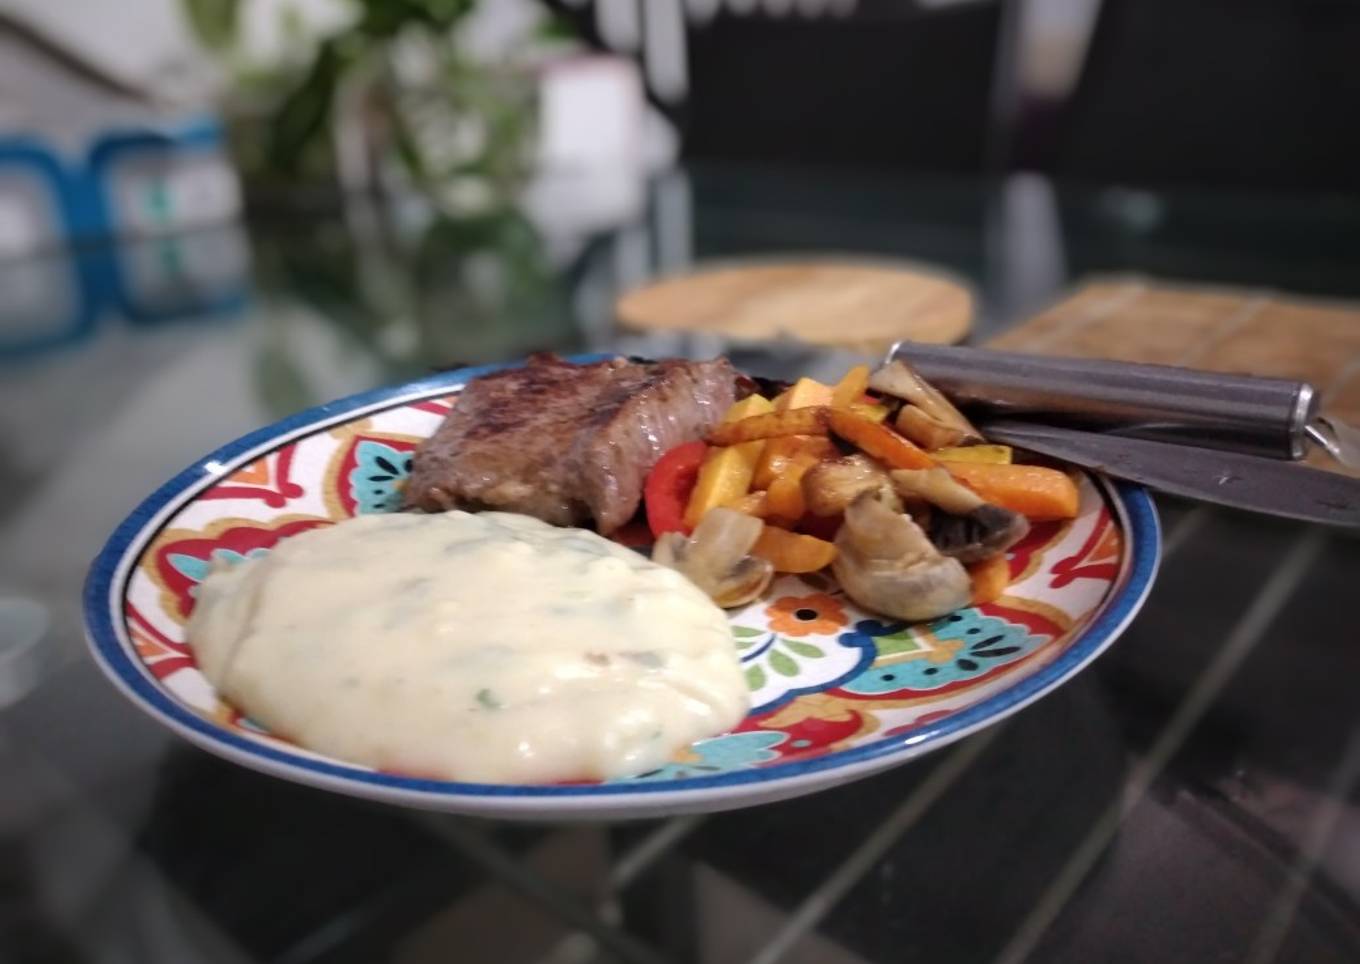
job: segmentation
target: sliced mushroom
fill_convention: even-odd
[[[958,560],[941,555],[913,519],[896,511],[878,492],[866,492],[857,497],[846,510],[844,523],[837,536],[838,555],[831,567],[849,597],[864,607],[897,618],[913,621],[932,619],[967,605],[971,597],[970,577]]]
[[[920,497],[944,511],[931,516],[928,530],[932,541],[940,552],[968,564],[1002,553],[1021,540],[1029,532],[1029,524],[1025,517],[1013,511],[987,502],[944,470],[939,468],[926,470],[895,470],[890,475],[894,487],[904,498]]]
[[[890,473],[891,482],[898,493],[904,497],[919,497],[950,513],[964,514],[986,503],[979,495],[959,482],[945,469],[933,468],[920,470],[895,470]]]
[[[749,554],[764,528],[760,520],[732,509],[716,508],[706,513],[689,538],[678,532],[665,533],[654,543],[652,561],[678,571],[695,583],[719,606],[730,608],[750,602],[769,586],[775,570],[770,562]]]
[[[869,381],[869,387],[879,392],[903,399],[920,410],[935,422],[955,430],[962,434],[962,440],[951,444],[975,443],[983,441],[982,436],[966,417],[941,393],[899,358],[875,372]]]
[[[902,499],[902,511],[911,517],[916,524],[929,534],[931,530],[932,520],[935,514],[931,503],[923,499],[917,498]]]
[[[969,440],[966,431],[940,421],[917,406],[908,404],[903,406],[898,413],[894,425],[903,435],[926,450],[933,452],[940,449],[959,446]]]
[[[890,482],[886,469],[865,455],[857,454],[837,459],[819,462],[802,476],[803,497],[807,511],[817,516],[828,517],[842,514],[854,499],[864,492],[890,488]]]

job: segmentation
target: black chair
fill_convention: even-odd
[[[1052,115],[1030,114],[1017,135],[1017,162],[1063,178],[1151,185],[1198,185],[1245,190],[1360,193],[1360,3],[1339,0],[1104,0],[1082,75],[1073,96]]]

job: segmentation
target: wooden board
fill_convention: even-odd
[[[962,339],[970,330],[973,313],[973,296],[965,286],[949,278],[914,268],[818,260],[714,268],[654,282],[625,294],[617,301],[616,314],[621,325],[640,331],[677,330],[711,333],[742,342],[790,338],[811,344],[880,354],[900,338],[948,344]]]
[[[1172,284],[1138,277],[1090,281],[1049,309],[990,340],[987,347],[1022,352],[1178,365],[1216,371],[1293,378],[1310,382],[1320,394],[1322,413],[1360,428],[1360,307],[1269,292]],[[1312,449],[1307,461],[1317,466],[1360,475],[1342,466],[1319,448]]]

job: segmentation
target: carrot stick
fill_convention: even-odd
[[[987,501],[1019,513],[1032,520],[1038,521],[1074,518],[1078,512],[1079,496],[1076,484],[1067,474],[1055,469],[1032,465],[992,464],[976,462],[940,462],[948,471]]]
[[[830,564],[837,555],[837,548],[833,543],[809,535],[793,533],[767,524],[751,551],[752,555],[769,560],[777,571],[793,573],[814,572]]]
[[[712,445],[725,446],[765,439],[793,435],[827,435],[827,407],[813,406],[757,415],[732,422],[720,424],[710,433],[708,440]]]
[[[847,408],[863,396],[868,385],[870,374],[869,366],[860,364],[853,367],[846,374],[833,388],[830,404],[836,408]]]
[[[1010,581],[1009,562],[1003,553],[970,565],[968,569],[972,585],[972,605],[980,605],[994,601],[1000,597],[1008,586]]]
[[[831,430],[837,435],[852,443],[867,454],[894,469],[920,469],[933,467],[936,463],[929,455],[914,444],[886,426],[849,410],[832,408],[827,416]]]

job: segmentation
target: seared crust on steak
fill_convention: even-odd
[[[627,522],[639,507],[644,479],[661,454],[673,446],[704,437],[738,395],[738,375],[727,360],[635,363],[619,359],[579,366],[548,355],[532,357],[526,366],[491,374],[468,383],[439,430],[417,449],[404,497],[406,505],[435,512],[452,508],[495,509],[525,513],[561,526],[592,522],[602,532],[610,532]]]

